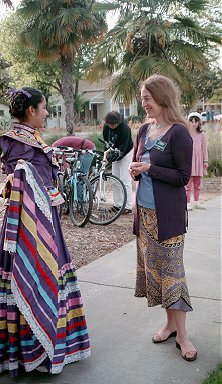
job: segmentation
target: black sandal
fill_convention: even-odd
[[[195,361],[197,358],[197,352],[196,350],[192,351],[188,352],[190,351],[186,352],[183,356],[180,344],[176,341],[176,347],[180,350],[181,350],[182,357],[187,361],[190,362]],[[194,355],[195,356],[189,357],[185,356],[189,353],[192,353],[195,352]]]

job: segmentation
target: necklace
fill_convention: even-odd
[[[151,128],[158,130],[162,130],[160,129],[165,128],[168,126],[168,123],[164,122],[164,123],[157,124],[153,123],[151,124]]]

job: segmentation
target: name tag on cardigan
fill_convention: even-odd
[[[154,147],[155,148],[161,151],[165,151],[164,150],[167,145],[167,143],[159,139],[158,139],[155,144]]]

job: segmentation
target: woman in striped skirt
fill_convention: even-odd
[[[52,178],[56,177],[58,167],[52,160],[52,150],[43,141],[39,133],[45,126],[45,121],[48,114],[45,99],[41,92],[28,86],[18,90],[10,90],[10,113],[16,120],[13,124],[12,129],[0,137],[0,145],[3,151],[1,159],[4,172],[12,182],[11,189],[2,194],[5,199],[6,210],[0,237],[0,372],[8,369],[10,376],[18,376],[20,366],[27,372],[36,369],[54,374],[61,372],[65,365],[89,357],[90,353],[89,339],[81,295],[76,275],[75,267],[69,253],[63,237],[58,214],[57,206],[63,202],[62,196],[53,186]]]

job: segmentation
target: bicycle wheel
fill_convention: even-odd
[[[126,204],[127,194],[125,186],[121,180],[117,177],[111,174],[103,173],[102,177],[101,179],[99,175],[92,179],[91,182],[93,193],[93,203],[92,214],[89,220],[91,224],[105,225],[109,224],[113,222],[120,216],[124,209]],[[119,192],[119,196],[121,197],[122,203],[121,207],[117,210],[113,209],[113,187],[114,183],[116,188],[118,188]]]
[[[93,200],[93,194],[91,184],[86,176],[82,175],[83,176],[78,176],[78,180],[76,185],[72,186],[69,197],[69,202],[70,216],[73,223],[78,226],[81,227],[85,226],[87,222],[88,222],[92,212]]]
[[[68,202],[66,190],[64,182],[64,175],[60,173],[57,177],[57,187],[60,192],[62,195],[65,201],[65,202],[59,205],[59,217],[61,218],[63,214],[68,215],[69,213],[69,204]]]

